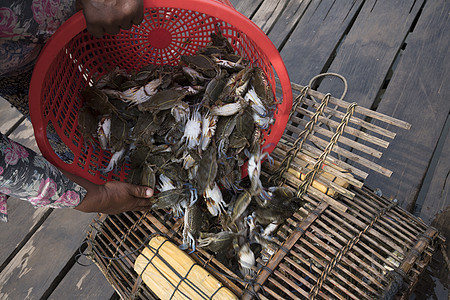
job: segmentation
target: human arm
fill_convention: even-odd
[[[113,214],[131,210],[144,210],[149,209],[152,203],[151,197],[154,192],[149,188],[113,181],[102,185],[98,185],[76,175],[61,171],[52,165],[40,155],[0,134],[0,192],[29,202],[36,207],[52,207],[67,208],[71,207],[84,212],[99,212]],[[4,210],[3,214],[6,219],[6,201],[3,201]]]
[[[133,24],[138,25],[142,22],[144,15],[143,0],[78,0],[78,6],[82,8],[86,21],[88,31],[97,38],[102,37],[104,33],[113,34],[118,34],[120,29],[129,30]]]

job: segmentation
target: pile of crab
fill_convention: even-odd
[[[279,187],[264,187],[260,180],[261,162],[265,157],[270,158],[261,148],[264,132],[274,121],[273,117],[276,104],[272,89],[262,69],[254,66],[240,56],[235,54],[227,39],[219,33],[211,35],[212,43],[191,56],[182,56],[179,66],[162,66],[150,65],[130,74],[118,69],[103,76],[96,83],[82,91],[84,104],[78,116],[79,129],[85,140],[98,147],[93,138],[99,140],[99,146],[112,152],[111,162],[103,171],[108,172],[128,161],[131,168],[127,180],[135,184],[148,186],[155,189],[153,209],[164,209],[177,218],[184,216],[183,243],[182,248],[202,247],[216,253],[231,267],[237,265],[243,275],[253,275],[256,267],[256,257],[269,257],[277,247],[271,237],[276,229],[301,203],[290,190]],[[241,170],[247,160],[248,180],[241,180]],[[237,257],[237,263],[229,257]]]

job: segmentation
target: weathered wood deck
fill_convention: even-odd
[[[386,197],[396,197],[403,207],[438,227],[450,239],[449,215],[450,155],[449,115],[450,109],[450,2],[445,0],[405,0],[401,1],[381,0],[232,0],[235,8],[251,19],[268,35],[280,52],[288,69],[291,81],[304,85],[314,76],[322,72],[334,72],[345,76],[349,84],[346,100],[412,123],[412,129],[400,132],[378,162],[394,172],[390,179],[371,171],[366,183],[369,187],[381,189]],[[0,299],[115,299],[117,295],[95,265],[84,267],[75,263],[75,258],[84,239],[88,226],[95,215],[72,210],[34,209],[28,203],[15,199],[8,199],[9,222],[0,226]],[[2,98],[0,104],[0,131],[16,141],[37,150],[30,122],[25,119]],[[332,80],[324,80],[316,89],[338,95],[343,87]],[[447,299],[445,288],[437,293],[439,299]],[[89,263],[84,257],[80,262]]]

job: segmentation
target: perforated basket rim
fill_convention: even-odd
[[[265,151],[271,153],[281,138],[288,121],[289,114],[292,106],[292,91],[287,70],[279,52],[264,32],[254,23],[235,9],[217,1],[203,0],[192,0],[188,1],[178,0],[144,0],[144,8],[161,7],[190,10],[216,17],[226,22],[245,33],[266,55],[280,81],[282,92],[283,105],[279,106],[275,113],[275,117],[278,130],[273,130],[266,138],[266,146]],[[83,13],[80,11],[65,22],[52,36],[44,47],[38,59],[32,75],[29,96],[30,115],[37,144],[44,157],[58,168],[67,171],[85,178],[85,174],[77,168],[71,168],[72,164],[65,163],[55,153],[47,137],[47,125],[43,117],[43,108],[41,104],[41,96],[43,92],[44,79],[58,53],[77,35],[86,29],[86,22]],[[93,178],[86,178],[91,182]],[[97,183],[104,182],[99,179]]]

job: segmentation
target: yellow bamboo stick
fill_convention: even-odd
[[[134,266],[134,270],[140,275],[147,286],[161,299],[168,299],[173,295],[172,299],[213,299],[217,300],[224,299],[238,299],[234,294],[212,275],[202,267],[195,262],[191,257],[181,250],[174,244],[162,236],[157,235],[150,240],[149,244],[136,259]]]
[[[335,197],[337,194],[336,187],[339,186],[344,189],[339,191],[342,193],[346,193],[345,189],[349,186],[348,182],[325,171],[323,171],[318,174],[328,180],[329,180],[329,186],[325,183],[319,182],[318,180],[314,180],[311,185],[315,188],[331,197]],[[297,178],[301,179],[302,181],[305,180],[305,174],[300,170],[298,170],[294,167],[290,167],[287,171]],[[303,161],[296,161],[299,163],[305,162],[301,167],[305,170],[312,169],[312,165]],[[281,162],[275,161],[274,164],[274,169],[278,168]],[[332,182],[335,186],[333,187]]]

